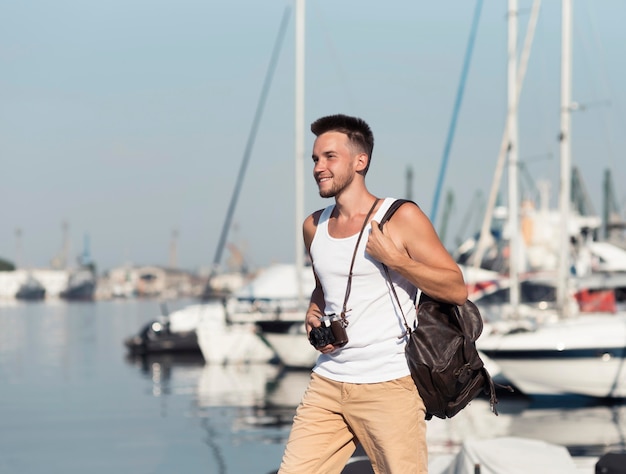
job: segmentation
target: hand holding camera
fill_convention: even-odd
[[[331,344],[337,347],[343,347],[348,341],[348,337],[345,329],[344,320],[339,316],[334,313],[329,315],[325,315],[320,319],[321,323],[321,326],[312,328],[309,335],[309,341],[317,350],[329,344]]]

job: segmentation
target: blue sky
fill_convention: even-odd
[[[126,263],[167,264],[172,231],[178,231],[178,264],[192,270],[212,263],[283,12],[290,5],[292,15],[229,234],[252,266],[294,261],[296,225],[294,221],[294,29],[292,1],[216,0],[110,0],[103,2],[77,0],[25,1],[0,3],[0,161],[2,165],[0,257],[16,259],[16,229],[22,229],[20,263],[25,266],[46,266],[62,246],[62,221],[69,223],[72,257],[81,252],[84,234],[89,236],[92,256],[102,270]],[[436,2],[393,0],[387,2],[308,0],[306,8],[306,124],[323,115],[339,112],[361,116],[371,124],[377,142],[368,179],[370,190],[380,196],[405,196],[407,168],[413,168],[412,197],[430,212],[475,6],[475,1],[441,0]],[[626,61],[626,2],[619,0],[574,0],[574,100],[589,107],[573,115],[573,163],[580,168],[597,211],[601,211],[602,172],[610,167],[621,204],[626,207],[624,148]],[[506,115],[506,1],[485,0],[442,193],[453,190],[454,202],[445,239],[449,247],[479,224],[467,217],[477,191],[487,199]],[[560,1],[544,0],[520,104],[520,158],[532,180],[550,180],[554,199],[558,188]],[[318,197],[311,175],[310,151],[313,139],[307,128],[305,162],[305,213],[328,204]],[[533,1],[520,0],[520,48]]]

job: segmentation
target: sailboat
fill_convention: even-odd
[[[169,314],[165,314],[156,321],[152,322],[137,336],[126,340],[126,344],[131,352],[144,352],[157,351],[200,350],[206,362],[210,364],[229,364],[266,363],[276,360],[275,352],[261,335],[255,323],[259,320],[278,320],[291,317],[293,303],[297,292],[293,289],[286,291],[285,282],[290,283],[301,280],[290,273],[290,266],[272,265],[262,270],[248,284],[231,295],[216,297],[211,281],[217,270],[226,241],[226,237],[234,211],[235,206],[269,89],[291,9],[285,8],[278,34],[247,143],[235,190],[232,196],[218,245],[213,267],[203,299],[204,303],[191,305]],[[287,279],[280,276],[285,272],[289,275]],[[299,322],[304,319],[298,315]]]
[[[598,312],[571,314],[568,303],[572,280],[570,274],[568,219],[570,210],[571,139],[570,135],[571,109],[572,6],[570,0],[563,0],[562,6],[561,122],[561,171],[560,210],[562,215],[557,297],[559,316],[556,320],[544,322],[529,330],[489,335],[476,341],[479,350],[496,363],[506,378],[527,395],[560,395],[571,394],[604,398],[626,398],[626,313]]]
[[[318,354],[309,343],[303,330],[306,307],[304,299],[306,294],[310,295],[314,287],[312,270],[304,265],[304,247],[301,235],[301,226],[304,219],[304,185],[303,181],[304,151],[304,50],[305,0],[296,0],[295,19],[295,150],[295,264],[275,265],[267,269],[265,274],[241,289],[225,303],[224,310],[216,310],[214,315],[221,315],[214,324],[200,323],[197,328],[198,343],[206,360],[226,355],[212,355],[219,347],[229,349],[232,343],[223,344],[220,334],[243,330],[246,344],[257,347],[255,351],[256,358],[268,357],[270,352],[284,365],[290,367],[312,367]],[[256,342],[247,336],[250,332],[255,332]],[[232,344],[238,346],[242,343],[234,338]]]
[[[256,323],[262,336],[276,352],[281,364],[287,367],[309,369],[313,367],[319,354],[308,342],[304,322],[308,301],[305,301],[305,296],[309,296],[314,288],[314,282],[312,269],[304,264],[305,251],[303,242],[301,225],[304,220],[304,127],[304,97],[305,63],[304,59],[305,49],[305,0],[296,0],[295,19],[295,184],[296,195],[295,205],[295,275],[297,302],[295,310],[290,317],[284,317],[272,321],[268,320],[261,320]]]
[[[312,292],[314,285],[314,279],[310,268],[299,269],[295,264],[274,264],[265,269],[254,279],[244,286],[223,304],[214,301],[206,304],[214,308],[209,317],[199,322],[196,329],[200,348],[206,360],[218,360],[234,361],[233,354],[242,351],[244,346],[248,348],[241,358],[245,361],[260,362],[268,362],[274,359],[286,366],[302,366],[297,361],[304,357],[304,366],[312,367],[313,362],[307,354],[316,352],[309,344],[305,334],[294,332],[299,327],[304,327],[304,312],[298,298],[298,282],[302,283],[304,291]],[[233,343],[224,341],[228,338]],[[304,347],[298,347],[304,342]]]

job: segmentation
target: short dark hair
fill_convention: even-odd
[[[317,137],[325,133],[332,131],[338,132],[346,134],[351,144],[360,152],[368,155],[368,163],[366,167],[363,171],[363,175],[367,173],[372,157],[374,142],[373,134],[368,124],[360,118],[339,114],[322,117],[318,119],[311,124],[311,130]]]

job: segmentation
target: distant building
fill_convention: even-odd
[[[101,279],[99,285],[99,298],[148,297],[166,297],[170,298],[183,297],[195,297],[201,294],[204,283],[204,279],[188,271],[157,266],[121,266],[109,270]]]

